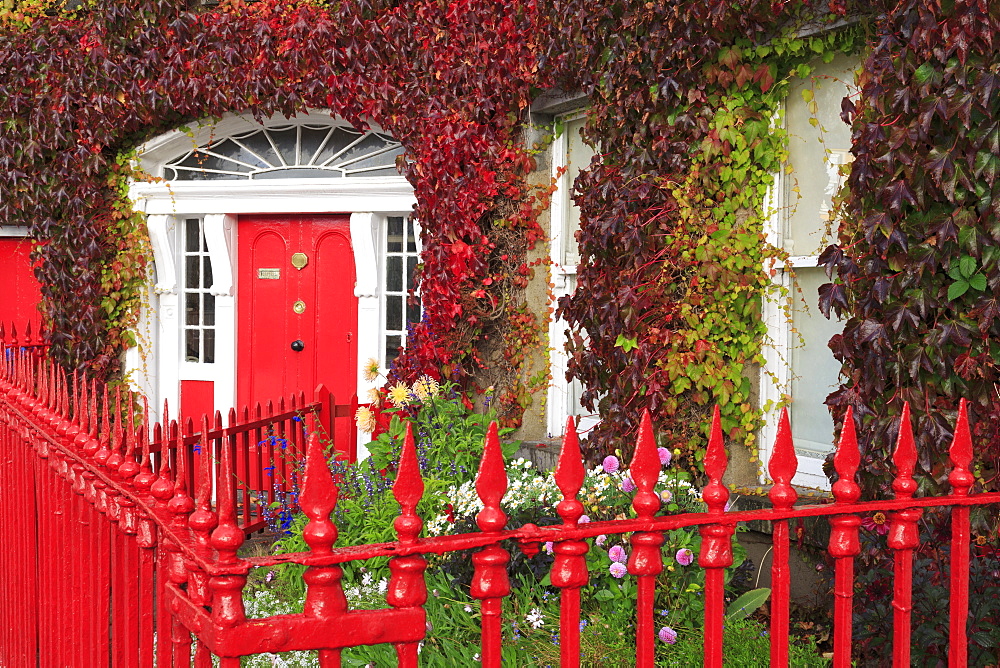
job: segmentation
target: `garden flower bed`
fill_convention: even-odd
[[[373,428],[380,416],[389,428],[368,446],[373,456],[359,463],[330,462],[342,488],[334,518],[339,530],[338,545],[353,545],[393,540],[392,522],[399,510],[390,489],[398,463],[405,418],[413,424],[419,462],[426,489],[418,508],[427,537],[476,531],[475,516],[484,507],[475,491],[475,470],[491,415],[488,395],[483,413],[472,410],[470,400],[424,376],[412,387],[395,385],[386,396],[372,396],[374,412],[359,411],[359,423]],[[626,535],[600,535],[588,541],[587,564],[591,582],[581,591],[581,658],[583,665],[605,665],[609,658],[634,653],[636,580],[625,567],[631,549]],[[504,601],[504,666],[546,666],[559,664],[559,591],[549,581],[554,545],[547,543],[537,546],[507,545],[512,592]],[[701,538],[694,529],[681,529],[665,533],[665,567],[657,582],[657,665],[689,666],[701,664],[704,572],[696,564]],[[468,595],[473,569],[469,550],[430,558],[427,570],[427,636],[421,647],[422,666],[475,666],[479,659],[480,605]],[[734,538],[734,565],[726,571],[732,599],[727,616],[727,665],[766,665],[768,640],[765,626],[750,617],[767,599],[768,589],[752,589],[743,550]],[[562,496],[552,473],[538,471],[523,458],[507,463],[508,489],[501,504],[508,517],[507,528],[560,523],[555,507]],[[635,516],[631,506],[635,485],[620,457],[611,455],[587,472],[578,498],[585,508],[581,523]],[[248,618],[301,611],[304,591],[300,568],[287,566],[253,574],[248,588],[253,592]],[[344,564],[343,586],[351,609],[384,609],[389,574],[386,559],[372,559],[364,564]],[[656,488],[663,514],[704,511],[699,492],[687,473],[671,466],[672,452],[659,448],[661,470]],[[304,550],[301,534],[306,519],[283,508],[274,510],[275,526],[284,532],[274,547],[282,551]],[[344,649],[342,662],[349,666],[393,666],[396,660],[391,645]],[[303,652],[255,657],[247,665],[313,666],[317,661]],[[793,665],[827,665],[814,645],[793,648]],[[506,454],[514,452],[518,443],[506,443]]]

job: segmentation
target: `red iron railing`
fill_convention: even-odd
[[[722,482],[727,463],[717,411],[706,456],[705,514],[662,515],[654,487],[660,467],[648,414],[643,418],[630,471],[637,487],[633,519],[579,523],[584,510],[577,497],[585,475],[574,427],[570,420],[555,477],[563,496],[557,508],[561,524],[506,530],[507,518],[501,504],[508,482],[494,424],[487,437],[476,486],[485,508],[476,516],[480,532],[421,539],[422,520],[415,511],[424,490],[411,433],[407,434],[393,492],[402,510],[395,522],[396,542],[334,548],[338,532],[330,517],[339,496],[328,463],[329,452],[315,432],[308,435],[299,505],[309,519],[303,535],[310,551],[250,558],[236,556],[246,536],[240,525],[238,484],[221,484],[237,477],[241,437],[221,427],[203,428],[193,463],[170,445],[188,437],[162,439],[157,462],[141,421],[97,420],[95,409],[79,410],[76,401],[110,410],[104,390],[86,389],[87,400],[71,400],[65,377],[43,364],[22,356],[0,371],[0,512],[11,521],[0,557],[0,666],[98,665],[145,666],[210,666],[214,655],[222,668],[237,668],[243,655],[290,650],[315,650],[321,666],[339,666],[341,648],[367,644],[394,643],[400,666],[418,666],[418,645],[425,635],[425,554],[475,549],[471,596],[481,602],[483,666],[499,667],[502,638],[501,602],[511,591],[506,568],[510,555],[500,542],[514,538],[528,554],[549,540],[555,543],[550,582],[561,590],[561,666],[580,665],[580,590],[588,581],[586,539],[602,534],[631,534],[633,549],[626,567],[638,579],[636,664],[654,666],[653,600],[665,531],[697,526],[703,538],[698,563],[705,571],[705,666],[722,666],[724,569],[732,563],[732,535],[737,522],[766,519],[775,525],[770,639],[772,666],[788,665],[789,519],[826,516],[832,525],[829,550],[836,563],[834,666],[850,666],[854,558],[859,552],[859,514],[890,510],[889,545],[895,556],[893,665],[909,666],[912,561],[921,507],[952,506],[951,623],[950,666],[966,666],[965,625],[968,616],[969,506],[1000,502],[1000,493],[970,495],[972,450],[964,401],[954,435],[950,496],[916,498],[912,475],[916,457],[907,409],[902,416],[896,455],[895,499],[861,502],[855,476],[860,459],[850,412],[835,457],[834,504],[797,507],[792,481],[797,464],[786,416],[782,415],[777,444],[767,470],[774,481],[770,509],[728,513],[728,491]],[[242,595],[249,571],[282,563],[304,564],[307,590],[303,613],[247,620]],[[389,556],[388,610],[349,610],[341,585],[342,563]],[[310,433],[316,421],[306,417]]]
[[[38,358],[44,357],[49,346],[46,334],[40,325],[34,324],[29,319],[21,329],[22,333],[19,337],[17,324],[0,322],[0,358],[7,358],[7,351],[21,350],[30,352]]]

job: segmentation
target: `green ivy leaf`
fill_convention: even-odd
[[[928,61],[923,63],[920,67],[918,67],[913,76],[917,83],[924,84],[928,82],[935,73],[935,66]]]
[[[964,294],[969,289],[970,285],[969,283],[963,280],[957,280],[948,288],[948,300],[953,301]]]
[[[976,263],[972,257],[968,256],[962,256],[959,261],[960,272],[963,278],[967,279],[975,273]]]
[[[625,353],[629,352],[633,349],[638,347],[637,339],[625,337],[623,334],[619,334],[616,340],[615,346],[622,348]]]

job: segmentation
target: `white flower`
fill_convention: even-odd
[[[541,628],[544,624],[542,613],[539,608],[533,608],[530,613],[526,617],[526,621],[535,629]]]

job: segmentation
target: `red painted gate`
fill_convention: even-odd
[[[238,332],[237,403],[246,406],[260,400],[285,396],[300,390],[311,390],[322,382],[339,401],[356,393],[357,363],[357,299],[354,294],[355,270],[348,215],[315,216],[245,216],[240,218],[238,228],[237,301]]]

